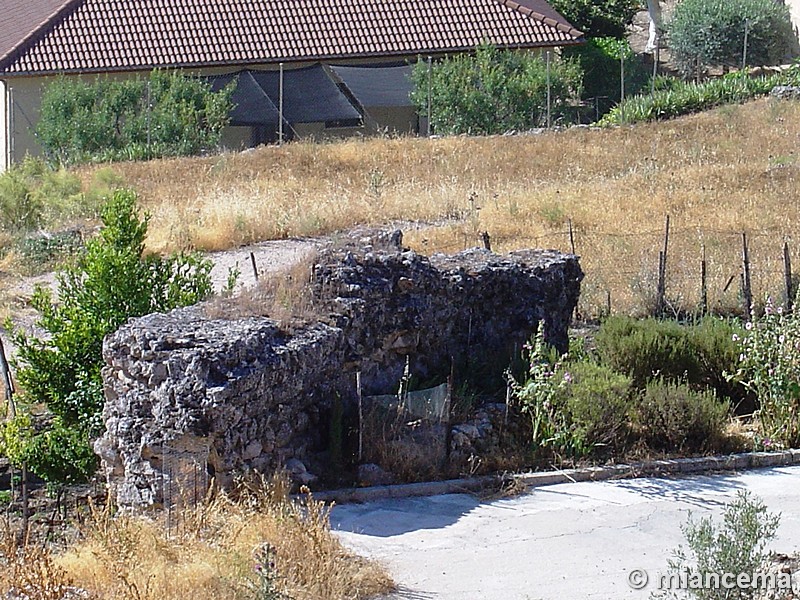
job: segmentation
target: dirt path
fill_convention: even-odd
[[[254,258],[259,274],[265,276],[286,271],[312,254],[323,243],[318,239],[288,239],[263,242],[226,251],[210,253],[205,255],[215,263],[210,275],[216,293],[225,288],[230,270],[238,270],[240,274],[237,281],[237,291],[256,284],[252,263],[251,252]],[[4,283],[0,280],[0,302],[4,303],[14,325],[29,333],[42,333],[35,326],[37,314],[28,304],[37,285],[55,287],[55,274],[51,272],[32,277],[9,277]],[[9,332],[5,330],[0,321],[0,338],[9,357],[14,354],[15,348],[9,337]]]

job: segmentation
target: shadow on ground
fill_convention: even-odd
[[[729,500],[726,496],[745,487],[737,474],[715,475],[705,475],[656,479],[649,478],[625,480],[614,482],[617,487],[653,500],[663,500],[667,499],[700,508],[707,508],[711,506],[724,506]],[[715,493],[724,496],[714,497]]]
[[[448,495],[419,498],[409,498],[386,500],[376,503],[341,505],[337,506],[331,517],[331,525],[333,529],[353,532],[374,537],[390,537],[423,529],[436,529],[443,528],[456,522],[464,515],[476,508],[480,503],[479,499],[466,494],[448,494]]]

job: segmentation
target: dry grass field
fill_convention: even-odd
[[[488,231],[498,252],[531,246],[572,250],[568,230],[571,221],[575,246],[587,274],[580,309],[589,317],[605,309],[610,294],[613,312],[640,313],[652,302],[666,214],[672,219],[667,264],[667,297],[674,305],[692,310],[699,300],[701,252],[706,249],[710,306],[726,312],[738,305],[742,231],[749,235],[755,298],[781,293],[783,241],[788,239],[793,258],[799,257],[794,238],[800,219],[797,179],[800,168],[796,151],[800,134],[800,104],[766,99],[742,106],[732,106],[672,121],[610,130],[577,129],[526,136],[425,139],[366,139],[324,144],[296,143],[219,156],[114,165],[113,169],[140,194],[145,206],[153,215],[149,245],[155,251],[186,247],[213,251],[263,239],[319,235],[363,224],[406,222],[406,242],[419,252],[454,251],[480,244],[480,232]],[[88,180],[94,169],[86,168],[81,175]]]

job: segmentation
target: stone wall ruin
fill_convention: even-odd
[[[204,492],[209,478],[226,487],[236,474],[253,470],[268,474],[283,466],[292,469],[300,481],[309,481],[325,468],[331,410],[335,403],[352,403],[356,397],[355,372],[360,371],[364,394],[394,393],[408,358],[412,373],[424,380],[445,376],[456,366],[472,369],[506,365],[542,322],[546,339],[561,351],[567,348],[567,329],[579,295],[582,273],[576,256],[550,251],[526,250],[503,255],[473,248],[457,254],[425,257],[401,247],[399,231],[391,238],[385,235],[335,244],[320,252],[313,267],[310,287],[319,320],[287,326],[265,317],[226,319],[207,317],[202,305],[134,319],[104,341],[105,434],[94,444],[113,494],[121,506],[157,506],[171,502],[175,487]]]

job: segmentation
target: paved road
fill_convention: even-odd
[[[788,554],[800,551],[800,466],[765,469],[737,474],[708,475],[671,479],[643,479],[563,484],[538,488],[523,496],[482,503],[468,495],[457,494],[420,498],[396,499],[334,507],[331,520],[341,539],[349,548],[383,562],[401,587],[391,600],[520,600],[647,599],[674,548],[684,541],[680,528],[690,511],[697,517],[709,514],[718,516],[737,491],[747,489],[761,497],[772,512],[781,512],[781,525],[771,549]],[[628,584],[628,574],[635,569],[646,569],[652,584],[643,590],[632,590]]]

